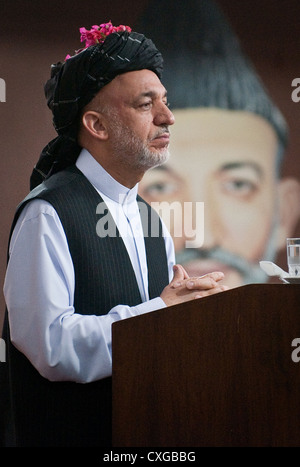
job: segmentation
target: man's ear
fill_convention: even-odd
[[[287,178],[279,181],[279,218],[278,233],[277,237],[278,241],[278,249],[286,248],[286,238],[293,236],[295,229],[300,218],[300,183],[297,179]]]
[[[82,124],[84,128],[88,131],[90,135],[98,139],[105,140],[107,140],[108,136],[105,117],[99,112],[94,111],[90,110],[85,112],[82,117]]]

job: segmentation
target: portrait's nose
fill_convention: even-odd
[[[210,198],[210,193],[207,187],[209,183],[207,179],[208,175],[206,170],[201,170],[201,161],[199,164],[199,170],[189,171],[189,175],[187,179],[189,184],[191,199],[193,204],[201,203],[203,206],[203,221],[200,226],[198,221],[197,223],[197,229],[202,228],[201,234],[203,239],[203,244],[200,248],[210,249],[217,246],[220,240],[219,238],[217,220],[218,218],[215,205]]]
[[[200,195],[198,199],[203,199],[204,211],[203,217],[204,219],[202,228],[203,238],[203,246],[200,248],[209,249],[213,248],[220,245],[218,245],[220,240],[218,233],[218,225],[216,225],[216,217],[215,212],[213,212],[212,208],[209,204],[208,200],[204,197]]]
[[[204,212],[204,241],[203,248],[208,249],[210,249],[217,246],[217,237],[216,232],[214,228],[211,224],[211,219],[209,219],[209,216],[205,210]]]

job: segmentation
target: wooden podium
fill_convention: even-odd
[[[240,287],[215,295],[118,322],[113,325],[113,447],[161,447],[288,446],[300,446],[300,362],[292,358],[292,352],[300,357],[300,342],[295,346],[295,339],[300,337],[300,285],[278,284],[254,284]]]

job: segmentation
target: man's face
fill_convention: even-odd
[[[115,157],[118,162],[134,169],[140,167],[143,171],[163,163],[168,159],[169,135],[168,127],[174,123],[174,117],[167,105],[166,91],[154,72],[147,70],[141,70],[123,74],[116,77],[109,85],[105,87],[101,96],[102,102],[109,101],[108,124],[111,146],[111,155]]]
[[[185,238],[174,239],[178,262],[182,262],[191,276],[200,275],[212,270],[222,270],[226,277],[225,283],[231,286],[241,285],[245,282],[260,281],[262,277],[257,263],[264,258],[268,243],[273,235],[274,222],[278,213],[278,182],[275,171],[277,148],[277,141],[275,133],[271,126],[262,118],[251,113],[216,109],[190,109],[175,112],[176,124],[172,132],[170,165],[173,173],[159,169],[146,173],[140,184],[140,194],[149,202],[177,199],[181,201],[204,202],[204,243],[198,252],[185,250],[186,262],[180,255],[184,248]],[[171,233],[174,228],[170,226]]]

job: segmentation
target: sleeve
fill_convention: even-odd
[[[163,236],[165,240],[166,251],[168,266],[169,282],[171,282],[173,277],[173,267],[175,264],[175,252],[174,243],[170,233],[162,219],[161,220],[162,226]]]
[[[111,375],[112,360],[111,355],[111,324],[122,319],[153,311],[166,306],[160,297],[148,301],[133,307],[119,305],[110,310],[109,314],[101,316],[84,315],[74,309],[73,299],[75,282],[73,265],[64,231],[56,211],[50,204],[40,200],[33,200],[24,208],[14,230],[10,244],[10,258],[7,268],[4,286],[4,294],[7,305],[12,342],[30,361],[42,376],[52,381],[72,381],[83,383],[94,381]],[[172,273],[172,265],[174,255],[171,239],[167,234],[165,238],[167,252],[170,262],[170,278]]]

